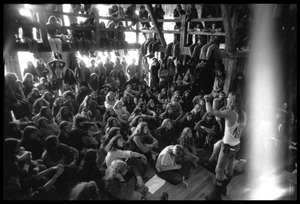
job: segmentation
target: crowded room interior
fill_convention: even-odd
[[[3,200],[292,200],[297,201],[297,4],[116,4],[3,4],[3,59],[5,84],[4,88],[3,125]]]

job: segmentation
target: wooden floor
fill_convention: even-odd
[[[205,196],[211,192],[214,188],[215,174],[202,165],[198,165],[198,167],[192,167],[192,173],[188,182],[188,187],[184,187],[182,184],[177,185],[173,185],[167,182],[159,189],[152,195],[149,191],[147,194],[147,200],[159,200],[163,192],[167,192],[169,196],[169,200],[205,200]],[[223,200],[248,200],[250,191],[249,185],[247,183],[247,176],[248,174],[247,169],[245,171],[239,174],[235,174],[228,186],[227,191],[227,195],[222,197]],[[286,194],[280,197],[280,200],[297,200],[297,193],[296,197],[292,197],[288,191]],[[156,174],[150,166],[145,174],[149,179]],[[288,182],[286,182],[286,188],[290,188]],[[205,155],[208,159],[210,154],[209,153]],[[297,185],[296,188],[297,191]]]

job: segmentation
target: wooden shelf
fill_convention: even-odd
[[[65,52],[75,51],[79,51],[79,49],[78,44],[74,43],[70,43],[71,45],[71,47],[75,50],[70,49],[69,44],[69,43],[63,42],[62,45],[62,51]],[[27,43],[17,43],[16,41],[12,47],[13,50],[22,51],[28,51],[29,49]],[[49,45],[45,45],[45,43],[38,43],[38,52],[51,52],[51,49]],[[141,44],[137,43],[128,43],[128,49],[139,49],[141,46]],[[96,48],[96,50],[100,50],[101,52],[102,48],[100,47],[98,48]],[[107,50],[107,48],[103,49],[106,50]]]
[[[187,32],[188,34],[201,35],[216,36],[225,36],[225,33],[223,32],[214,32],[214,33],[199,31],[189,31]]]

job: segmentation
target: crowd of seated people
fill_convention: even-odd
[[[119,200],[145,200],[147,191],[145,172],[151,167],[158,176],[175,185],[182,184],[186,187],[191,176],[189,171],[203,162],[202,153],[208,150],[218,151],[213,146],[222,139],[224,128],[224,121],[206,113],[204,95],[209,95],[214,102],[214,108],[221,109],[226,106],[226,95],[223,89],[225,77],[224,65],[219,60],[214,66],[198,69],[192,65],[176,64],[174,74],[170,76],[170,68],[173,64],[162,59],[153,58],[148,70],[134,63],[124,67],[119,57],[113,63],[108,55],[104,62],[94,60],[92,68],[85,66],[84,62],[74,62],[69,69],[77,71],[68,73],[75,79],[75,84],[69,84],[69,80],[65,80],[67,72],[63,72],[58,87],[52,77],[55,73],[48,66],[49,74],[37,74],[35,78],[32,73],[27,73],[22,82],[16,74],[10,72],[5,75],[5,100],[4,111],[5,117],[4,153],[4,199],[45,199],[94,200],[98,199]],[[286,110],[282,109],[280,113],[284,116],[278,123],[280,130],[276,136],[282,145],[289,144],[285,128],[289,124],[294,130],[297,123],[287,123]],[[293,138],[290,149],[294,156],[291,166],[295,163],[295,139]],[[234,90],[243,91],[243,84],[235,83]],[[54,86],[62,91],[58,95]],[[148,63],[147,57],[142,59]],[[37,83],[32,82],[36,77]],[[34,70],[39,68],[32,66]],[[57,52],[59,58],[61,53]]]

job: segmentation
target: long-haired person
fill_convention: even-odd
[[[240,139],[243,134],[244,129],[246,124],[246,114],[243,108],[242,98],[239,93],[233,92],[229,92],[227,100],[227,105],[225,110],[220,110],[212,109],[211,100],[209,96],[205,96],[206,106],[207,112],[214,116],[225,118],[225,130],[223,138],[216,168],[216,184],[214,190],[205,198],[208,200],[221,200],[222,198],[221,194],[226,195],[227,187],[233,174],[234,162],[235,157],[237,153],[240,149]]]
[[[124,176],[127,172],[127,163],[119,159],[115,159],[111,164],[106,170],[106,174],[104,178],[105,182],[105,188],[108,193],[115,199],[126,200],[139,200],[143,199],[143,197],[139,192],[135,191],[135,179],[131,179],[130,181],[126,182],[124,178]]]

